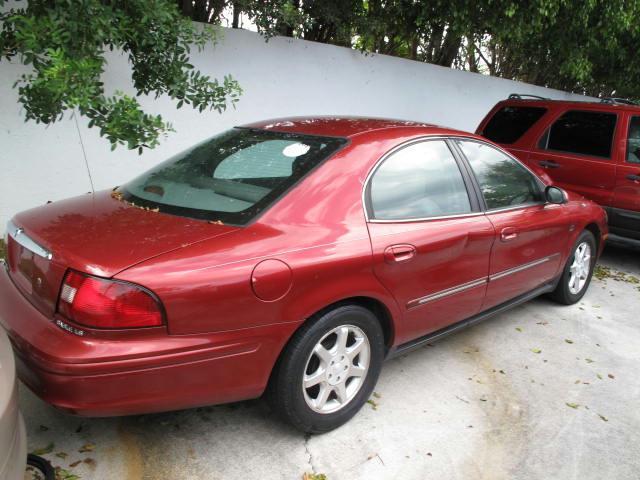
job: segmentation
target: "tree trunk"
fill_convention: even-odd
[[[193,5],[192,0],[182,0],[181,3],[181,9],[184,15],[190,18],[193,18]]]
[[[427,48],[426,55],[426,61],[430,63],[434,63],[435,59],[439,57],[442,41],[444,30],[444,25],[442,24],[437,25],[433,24],[431,29],[429,41]]]
[[[467,37],[467,62],[469,66],[469,71],[475,73],[479,73],[478,63],[477,61],[475,49],[475,45],[471,37]]]
[[[445,37],[441,51],[436,63],[442,66],[451,67],[458,54],[462,40],[462,36],[449,29]]]
[[[239,28],[239,21],[241,10],[241,6],[240,8],[239,2],[235,1],[233,3],[233,13],[232,28],[237,29]]]

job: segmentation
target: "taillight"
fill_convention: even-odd
[[[157,300],[148,292],[142,288],[133,284],[99,278],[69,270],[64,279],[58,303],[58,312],[67,318],[79,324],[91,327],[112,329],[157,326],[162,325],[162,310]]]

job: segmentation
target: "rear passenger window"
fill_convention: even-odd
[[[458,165],[446,143],[440,140],[421,142],[404,147],[389,156],[375,171],[369,185],[370,211],[372,218],[379,220],[397,221],[468,213],[472,211],[465,184]]]
[[[487,144],[473,141],[460,140],[458,143],[469,163],[479,183],[488,210],[495,209],[517,207],[542,201],[542,191],[538,179],[521,164],[495,148]]]
[[[483,130],[482,135],[492,141],[497,143],[510,144],[515,142],[535,124],[546,112],[546,108],[538,107],[510,106],[505,106],[494,114]]]
[[[609,113],[572,110],[565,113],[554,123],[541,139],[539,147],[545,149],[606,158],[610,158],[613,137],[616,125],[617,115]]]

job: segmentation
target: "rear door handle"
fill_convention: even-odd
[[[543,161],[539,161],[539,165],[543,167],[544,168],[550,168],[554,169],[556,168],[560,168],[561,165],[553,161],[547,160],[541,160]]]
[[[417,251],[415,246],[408,244],[397,244],[386,247],[384,251],[384,256],[385,262],[393,264],[394,263],[399,263],[407,261],[413,259],[416,255]]]
[[[514,227],[507,227],[502,229],[501,234],[501,241],[506,242],[516,239],[518,236],[518,232],[516,228]]]
[[[628,180],[635,181],[635,182],[640,181],[640,175],[629,174],[631,175],[627,175],[626,177]]]

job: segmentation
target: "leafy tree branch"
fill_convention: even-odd
[[[27,5],[5,9],[0,15],[0,55],[6,59],[18,58],[23,64],[32,66],[32,71],[21,76],[14,86],[18,88],[19,100],[26,112],[26,119],[49,124],[61,119],[65,112],[76,110],[89,119],[89,126],[100,129],[100,134],[108,139],[113,149],[120,144],[139,151],[157,146],[160,137],[172,130],[172,126],[159,116],[145,113],[137,99],[119,92],[107,95],[101,78],[106,65],[105,54],[107,50],[118,50],[127,55],[132,69],[132,81],[137,94],[166,95],[177,102],[178,109],[186,104],[201,111],[211,109],[220,113],[237,102],[242,92],[238,82],[226,75],[221,81],[202,74],[188,61],[192,46],[199,49],[216,40],[213,28],[194,25],[170,0],[30,0]],[[0,0],[0,8],[6,7],[6,0]]]

